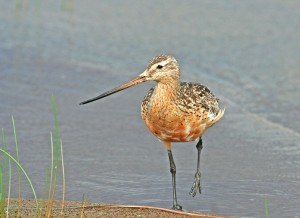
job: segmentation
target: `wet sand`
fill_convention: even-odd
[[[147,206],[125,205],[104,204],[85,202],[69,202],[71,201],[64,202],[64,208],[62,211],[62,201],[55,201],[52,208],[51,217],[86,217],[91,218],[102,217],[127,218],[125,217],[158,218],[156,217],[165,218],[173,217],[178,218],[184,217],[213,218],[227,218],[224,216],[216,216],[190,212],[184,211],[177,211],[169,209],[151,207]],[[26,199],[21,199],[20,203],[19,214],[22,217],[35,217],[37,213],[45,214],[45,211],[43,210],[39,212],[36,211],[36,205],[34,200]],[[18,213],[17,204],[15,204],[12,210],[10,207],[9,213],[8,211],[9,216],[17,216]]]

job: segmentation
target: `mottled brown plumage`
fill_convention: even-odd
[[[171,149],[171,142],[182,142],[193,141],[199,138],[199,141],[196,146],[198,152],[197,169],[195,175],[195,179],[190,194],[194,197],[198,190],[201,194],[200,154],[202,147],[202,141],[201,137],[206,130],[220,120],[225,112],[219,108],[218,100],[207,87],[196,83],[192,83],[180,82],[180,71],[178,63],[174,57],[166,55],[160,55],[153,58],[149,63],[145,71],[137,77],[128,82],[87,101],[80,103],[85,104],[97,100],[135,85],[147,81],[152,80],[157,82],[156,86],[149,90],[142,103],[141,108],[141,115],[146,125],[153,134],[158,138],[163,141],[168,151],[170,166],[170,171],[172,174],[173,196],[173,209],[181,210],[183,208],[177,202],[175,174],[176,174],[176,168]]]
[[[142,103],[141,110],[142,117],[146,125],[149,129],[156,137],[165,142],[182,142],[193,141],[202,136],[206,129],[210,127],[220,119],[224,115],[224,110],[220,110],[218,100],[211,92],[208,88],[200,84],[193,83],[179,82],[180,76],[180,71],[178,63],[173,57],[165,55],[160,55],[151,60],[147,68],[147,74],[156,78],[157,84],[156,86],[149,90]]]

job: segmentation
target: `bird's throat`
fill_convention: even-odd
[[[164,101],[173,100],[171,101],[175,100],[178,94],[178,92],[180,88],[180,83],[179,81],[171,80],[166,80],[168,81],[164,81],[158,82],[154,89],[154,91],[153,95],[155,95],[157,99],[164,100]]]

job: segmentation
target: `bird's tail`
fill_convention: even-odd
[[[220,109],[213,119],[212,119],[210,124],[209,127],[210,127],[220,120],[223,116],[225,112],[225,107],[224,109]]]

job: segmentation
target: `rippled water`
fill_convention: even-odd
[[[28,0],[2,1],[0,3],[0,126],[5,129],[10,152],[14,153],[13,135],[10,118],[14,114],[20,145],[20,158],[38,190],[38,194],[42,197],[45,169],[50,162],[50,147],[49,132],[54,131],[51,104],[51,94],[55,96],[57,102],[60,133],[64,146],[67,187],[66,199],[71,200],[81,200],[84,193],[88,201],[130,204],[143,204],[170,208],[171,204],[171,178],[168,167],[168,160],[164,145],[152,136],[145,127],[139,115],[140,102],[153,83],[140,85],[89,105],[79,107],[78,103],[127,81],[142,72],[148,61],[155,55],[162,53],[174,54],[181,65],[183,80],[205,83],[220,99],[227,112],[221,121],[205,134],[201,165],[203,180],[203,193],[193,198],[188,193],[193,181],[196,164],[196,152],[195,143],[181,143],[173,145],[173,153],[177,166],[178,194],[179,202],[187,210],[216,214],[252,217],[261,217],[265,216],[264,199],[268,198],[270,217],[300,217],[300,208],[300,109],[300,2],[295,0],[283,1],[272,0],[262,1],[150,1],[146,2],[136,1],[50,1]],[[22,196],[33,197],[24,179]]]

